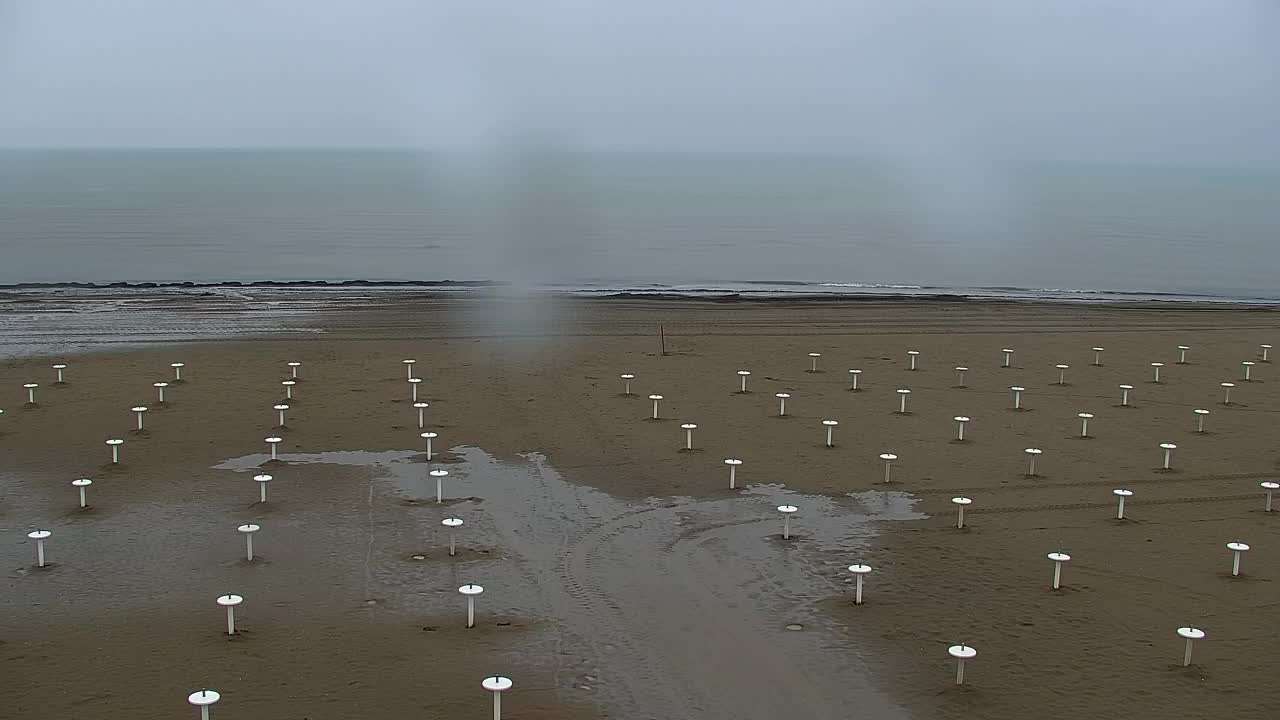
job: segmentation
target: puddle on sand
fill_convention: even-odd
[[[331,464],[377,468],[377,481],[396,494],[434,505],[436,481],[426,473],[437,466],[450,471],[444,483],[448,512],[466,518],[467,542],[502,548],[505,558],[489,573],[506,596],[499,601],[533,616],[552,619],[557,683],[565,699],[580,701],[584,673],[594,677],[591,697],[606,711],[621,716],[683,717],[700,707],[700,717],[784,717],[803,706],[809,718],[845,718],[854,714],[884,718],[906,717],[895,705],[870,685],[864,663],[843,633],[817,607],[820,600],[848,591],[846,566],[862,558],[878,521],[924,517],[912,511],[912,498],[899,492],[871,492],[835,497],[804,495],[778,485],[753,485],[735,495],[709,499],[667,498],[628,503],[589,487],[568,483],[539,453],[504,462],[475,447],[456,447],[449,451],[456,462],[429,466],[416,451],[344,451],[280,455],[288,465]],[[227,460],[216,468],[255,473],[267,456],[260,454]],[[800,508],[791,520],[792,538],[782,540],[781,503]]]

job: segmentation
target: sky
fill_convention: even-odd
[[[234,2],[170,0],[0,0],[0,147],[329,147],[481,148],[526,140],[576,148],[639,151],[775,152],[1194,163],[1280,166],[1280,4],[1273,0],[590,0],[353,0]]]

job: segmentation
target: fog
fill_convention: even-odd
[[[536,289],[551,283],[624,278],[628,283],[766,279],[1083,288],[1232,289],[1271,285],[1254,277],[1274,239],[1269,180],[1214,181],[1242,168],[1280,169],[1280,4],[1273,0],[768,0],[466,0],[328,0],[215,3],[204,0],[0,0],[0,148],[395,148],[427,151],[409,162],[423,181],[338,169],[314,182],[345,203],[331,214],[297,198],[298,177],[280,175],[251,202],[195,218],[253,177],[252,162],[240,173],[188,179],[186,202],[140,171],[134,194],[99,193],[121,181],[67,165],[43,186],[15,170],[0,187],[0,219],[7,205],[12,278],[171,279],[178,273],[242,277],[245,262],[264,277],[498,278],[509,282],[509,300],[476,306],[496,334],[535,333],[559,314]],[[1185,175],[1087,175],[1094,195],[1028,187],[1017,166],[1040,162],[1191,167]],[[734,157],[635,171],[622,153],[725,153]],[[831,156],[869,157],[879,173],[813,173]],[[108,237],[116,276],[101,267],[100,238]],[[131,208],[126,217],[93,212],[98,202]],[[583,162],[579,151],[611,151],[610,162]],[[738,154],[817,156],[760,162]],[[422,185],[438,196],[404,199],[400,193]],[[175,251],[150,252],[153,234]],[[317,225],[295,238],[293,220]],[[220,258],[223,265],[205,266],[192,257]],[[347,192],[355,176],[369,193]],[[1150,264],[1166,244],[1179,250]]]
[[[993,160],[1009,158],[1276,166],[1280,158],[1280,7],[1273,0],[981,1],[962,3],[902,0],[677,1],[579,0],[434,2],[378,0],[244,3],[168,0],[0,0],[0,146],[381,147],[479,149],[550,138],[556,146],[621,151],[786,152]]]

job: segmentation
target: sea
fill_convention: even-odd
[[[1280,303],[1280,169],[1054,163],[982,163],[939,160],[711,153],[606,153],[524,148],[517,151],[452,153],[352,150],[0,150],[0,286],[149,283],[226,285],[310,281],[426,284],[458,289],[495,284],[589,294],[873,294],[1047,299],[1074,302],[1137,300]]]

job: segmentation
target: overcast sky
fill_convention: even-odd
[[[567,146],[635,150],[781,151],[1037,157],[1280,165],[1280,3],[1275,0],[544,0],[245,0],[0,0],[0,146],[351,146],[478,147],[532,136]]]

